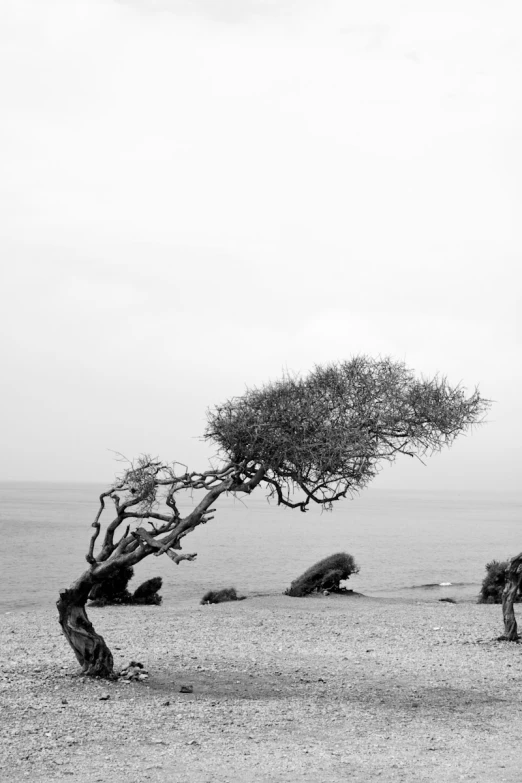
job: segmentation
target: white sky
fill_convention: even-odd
[[[440,372],[496,401],[488,424],[424,466],[408,460],[379,476],[376,487],[516,490],[522,458],[520,284],[522,181],[522,8],[517,0],[365,0],[20,0],[0,3],[0,307],[1,331],[0,480],[111,480],[116,467],[111,448],[132,457],[144,451],[204,470],[213,449],[200,441],[207,407],[290,370],[304,372],[315,364],[362,354],[395,356],[423,374]]]

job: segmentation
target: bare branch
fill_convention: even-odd
[[[222,494],[230,489],[233,484],[233,479],[229,478],[216,487],[210,490],[191,513],[184,519],[179,522],[174,529],[163,541],[162,547],[157,554],[158,556],[165,553],[171,547],[173,543],[184,535],[190,530],[192,530],[200,524],[205,521],[205,514],[208,513],[213,502]]]
[[[131,540],[128,536],[130,530],[130,526],[127,526],[126,530],[122,537],[118,543],[114,552],[114,557],[117,557],[125,551],[127,544],[131,543],[132,538]]]
[[[173,523],[177,519],[175,515],[166,514],[162,514],[157,512],[146,512],[132,511],[122,513],[122,520],[125,519],[135,518],[136,519],[153,519],[166,522],[167,523]]]
[[[94,556],[94,549],[95,543],[100,533],[101,528],[100,521],[101,516],[105,508],[105,497],[111,494],[111,490],[101,494],[99,498],[100,506],[98,512],[92,525],[95,529],[94,533],[92,535],[88,552],[86,559],[89,564],[92,564],[96,562]]]
[[[164,545],[164,541],[156,539],[155,537],[143,528],[139,528],[134,534],[136,537],[140,537],[144,541],[151,547],[156,550],[161,549]],[[178,543],[177,545],[174,544],[170,547],[176,549],[181,549]]]
[[[176,564],[178,564],[182,561],[186,560],[187,561],[193,561],[197,557],[197,553],[187,554],[183,554],[179,555],[172,551],[172,549],[168,549],[166,553],[169,558]]]

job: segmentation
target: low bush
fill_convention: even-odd
[[[506,572],[508,567],[509,561],[499,561],[493,560],[485,565],[486,575],[483,580],[478,600],[478,603],[495,604],[500,604],[502,601],[502,594],[506,580]],[[519,588],[515,601],[518,602],[522,601],[522,594]]]
[[[131,594],[128,589],[128,584],[134,574],[134,570],[131,566],[121,568],[114,573],[112,577],[93,587],[89,595],[92,606],[102,606],[120,604],[130,605],[135,604],[157,605],[161,604],[162,598],[159,594],[162,584],[162,577],[156,577],[145,581]]]
[[[131,603],[153,605],[151,604],[159,605],[162,601],[162,597],[158,594],[162,586],[162,577],[154,577],[142,583],[133,593]]]
[[[134,574],[134,569],[130,566],[119,569],[113,573],[112,577],[94,586],[91,590],[89,597],[94,605],[100,605],[128,603],[131,595],[127,588],[128,583]]]
[[[247,596],[238,596],[235,588],[232,587],[214,591],[208,591],[203,597],[199,603],[203,605],[208,604],[215,604],[223,602],[232,601],[244,600]]]
[[[306,571],[298,578],[292,582],[290,587],[285,591],[285,595],[300,597],[316,592],[326,591],[342,593],[351,592],[340,586],[340,582],[348,579],[353,574],[359,573],[359,568],[356,564],[353,556],[347,553],[338,553],[329,556],[318,562]]]

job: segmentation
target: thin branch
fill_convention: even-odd
[[[128,543],[130,543],[132,539],[128,538],[128,535],[130,530],[130,526],[127,526],[126,530],[122,537],[118,543],[114,552],[114,557],[118,557],[119,555],[123,553]]]
[[[105,508],[105,498],[112,495],[113,490],[111,489],[101,494],[99,498],[100,506],[94,521],[93,520],[92,526],[95,530],[91,538],[88,553],[86,557],[87,562],[92,565],[96,562],[94,555],[94,547],[101,530],[100,519]]]
[[[176,522],[176,516],[168,514],[163,514],[156,512],[150,512],[144,511],[142,512],[136,511],[122,513],[122,520],[130,518],[143,519],[154,519],[170,523]]]
[[[161,549],[164,544],[163,540],[158,540],[151,534],[143,528],[138,528],[133,535],[140,538],[144,541],[151,547],[156,550]],[[179,545],[172,545],[172,548],[182,549]]]
[[[197,557],[197,553],[185,554],[178,555],[170,549],[166,553],[169,558],[177,565],[182,561],[193,561]]]

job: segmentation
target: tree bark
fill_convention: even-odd
[[[506,574],[506,580],[502,595],[502,608],[505,632],[503,637],[509,641],[516,641],[519,639],[517,625],[514,608],[514,604],[522,581],[522,553],[511,559]]]
[[[96,632],[85,611],[85,606],[92,584],[90,580],[80,578],[71,588],[60,591],[60,597],[57,603],[59,615],[59,620],[62,630],[85,674],[89,675],[110,678],[113,673],[113,657],[103,638]]]

